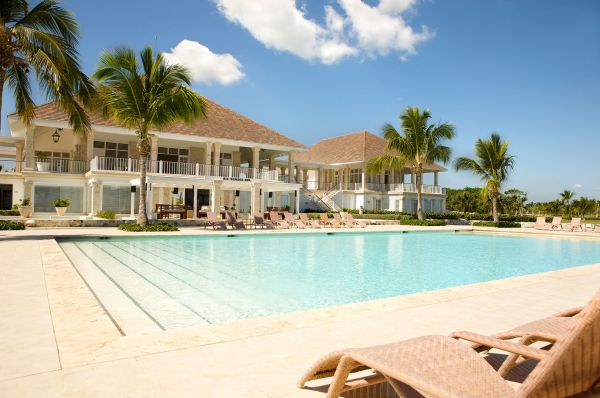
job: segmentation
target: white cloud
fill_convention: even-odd
[[[320,24],[307,17],[305,9],[297,5],[295,0],[213,0],[222,14],[230,21],[247,29],[253,37],[269,48],[289,52],[307,60],[315,60],[327,64],[333,64],[345,58],[363,53],[370,56],[385,55],[392,51],[398,51],[401,57],[415,53],[415,46],[433,36],[425,26],[418,33],[403,19],[402,14],[414,7],[416,0],[381,0],[377,6],[373,7],[360,0],[337,0],[339,11],[331,5],[325,5],[325,24]]]
[[[227,85],[232,84],[242,79],[245,75],[241,70],[241,65],[239,61],[229,53],[219,54],[213,53],[210,49],[196,41],[186,40],[182,40],[178,45],[169,52],[162,53],[168,63],[175,64],[180,64],[186,67],[190,71],[192,79],[195,83],[210,84],[215,83],[223,85]]]
[[[578,188],[582,188],[583,187],[582,184],[577,183],[573,185],[573,188],[578,189]]]

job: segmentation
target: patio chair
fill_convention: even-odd
[[[333,213],[332,227],[333,226],[339,228],[343,226],[344,225],[351,228],[354,226],[352,224],[348,224],[342,220],[342,219],[339,213]]]
[[[542,230],[549,229],[550,225],[551,224],[546,223],[546,217],[544,216],[539,216],[538,218],[537,216],[536,222],[534,226],[535,229]]]
[[[346,222],[345,220],[346,225],[349,225],[353,227],[358,227],[362,228],[366,227],[366,226],[365,222],[361,221],[355,220],[352,214],[351,213],[347,213],[346,216]]]
[[[260,227],[268,229],[274,229],[275,227],[273,223],[269,220],[265,220],[262,214],[263,213],[258,212],[254,214],[254,219],[255,227]]]
[[[299,220],[296,220],[291,213],[287,212],[284,212],[284,217],[286,222],[290,225],[295,225],[296,227],[300,229],[304,229],[305,227],[304,223]]]
[[[387,381],[400,397],[413,396],[419,393],[426,396],[449,397],[508,397],[521,398],[564,397],[587,392],[599,386],[600,374],[600,289],[583,309],[575,310],[576,316],[559,318],[571,319],[571,325],[558,331],[551,328],[539,331],[534,327],[516,336],[518,341],[512,341],[494,336],[487,336],[469,332],[457,332],[449,336],[425,336],[385,345],[336,351],[324,357],[308,370],[298,383],[300,388],[308,381],[333,376],[327,395],[328,398],[334,398],[347,391]],[[533,370],[523,375],[518,389],[513,389],[508,381],[516,372],[516,366],[528,367],[535,363]],[[346,382],[351,373],[368,369],[374,370],[375,374]],[[499,354],[489,352],[490,348],[508,353],[499,368],[491,366]],[[543,342],[551,345],[541,348],[531,346],[533,342]]]
[[[228,224],[233,228],[237,230],[246,229],[246,228],[245,224],[241,221],[237,220],[237,219],[234,213],[230,211],[226,211],[226,215],[228,219]]]
[[[271,222],[276,226],[278,226],[282,228],[290,228],[290,226],[288,222],[284,220],[280,220],[279,217],[278,213],[275,211],[270,211],[269,214]]]
[[[323,225],[333,227],[332,221],[328,218],[327,213],[319,213],[320,220]]]
[[[581,232],[583,232],[583,226],[581,223],[581,218],[572,218],[570,223],[566,224],[563,229],[567,231],[573,232],[577,230]]]
[[[305,213],[301,213],[299,214],[300,218],[301,219],[299,220],[303,222],[305,226],[310,227],[316,228],[320,228],[321,226],[318,220],[311,220],[309,219],[307,214]]]
[[[207,216],[208,224],[212,226],[213,228],[214,229],[225,230],[227,229],[225,221],[215,213],[211,211],[207,212]]]
[[[561,230],[563,229],[562,222],[562,217],[553,217],[553,219],[550,225],[550,228],[548,229],[555,230]]]

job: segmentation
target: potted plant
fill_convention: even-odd
[[[22,218],[29,218],[32,212],[32,210],[30,198],[26,197],[19,201],[20,202],[16,205],[19,212]]]
[[[58,216],[64,216],[68,207],[70,204],[70,200],[67,198],[58,198],[53,201],[53,204],[55,208],[56,212]]]
[[[36,170],[42,172],[48,172],[50,168],[50,161],[49,163],[50,153],[48,152],[37,152],[36,155]]]

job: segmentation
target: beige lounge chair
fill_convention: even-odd
[[[212,226],[214,230],[215,229],[225,230],[227,229],[225,221],[215,213],[213,212],[207,212],[207,216],[208,224]]]
[[[572,218],[570,223],[566,224],[563,229],[567,231],[573,232],[577,230],[583,232],[583,226],[581,223],[581,218]]]
[[[332,225],[337,228],[339,228],[343,226],[347,226],[347,227],[351,228],[354,226],[351,224],[349,224],[343,221],[340,214],[338,213],[333,213],[333,218]]]
[[[562,217],[553,217],[553,219],[552,221],[549,229],[554,230],[561,230],[563,229],[562,222]]]
[[[278,226],[282,228],[290,228],[290,226],[288,222],[284,220],[280,220],[279,217],[278,213],[274,211],[270,211],[272,212],[269,212],[270,220],[275,226]]]
[[[273,223],[269,220],[265,220],[262,213],[258,212],[254,214],[254,219],[255,227],[260,227],[268,229],[274,229],[275,227]]]
[[[237,220],[237,219],[234,213],[230,211],[226,211],[226,215],[228,219],[228,224],[233,228],[238,230],[242,229],[246,229],[246,228],[245,224],[241,221]]]
[[[550,225],[551,224],[546,223],[546,217],[544,216],[539,216],[538,218],[537,216],[536,222],[534,226],[535,229],[542,230],[549,229]]]
[[[506,339],[495,336],[488,336],[467,332],[457,332],[450,336],[425,336],[386,345],[337,351],[326,356],[314,365],[298,382],[300,388],[308,381],[333,376],[327,395],[328,398],[338,397],[343,392],[387,381],[400,397],[415,396],[417,392],[428,397],[489,397],[540,398],[565,397],[589,391],[600,384],[600,289],[584,308],[573,310],[562,315],[576,315],[554,317],[543,320],[546,329],[539,331],[540,325],[529,324],[521,326],[521,332],[508,333]],[[505,378],[517,365],[536,363],[534,368],[524,378],[516,391]],[[498,356],[487,351],[493,348],[508,354],[498,369],[490,365],[492,356]],[[375,374],[346,382],[351,373],[368,369],[374,370]],[[530,346],[536,341],[550,344],[541,348]],[[571,324],[567,326],[549,327],[561,322]],[[509,341],[510,337],[519,341]]]
[[[295,225],[296,227],[300,229],[304,229],[305,227],[304,223],[299,220],[296,220],[291,213],[287,212],[285,212],[284,215],[285,221],[290,225]]]
[[[366,227],[366,223],[365,222],[356,220],[351,213],[347,213],[346,216],[346,222],[345,220],[346,225],[348,225],[354,227],[358,227],[362,228]]]
[[[299,220],[303,222],[305,226],[310,227],[316,228],[320,228],[321,226],[319,222],[320,221],[309,219],[307,214],[305,213],[301,213],[299,214],[300,218],[301,219]]]

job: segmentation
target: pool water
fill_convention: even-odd
[[[59,242],[71,260],[85,256],[161,328],[170,329],[203,324],[214,324],[296,311],[363,301],[443,288],[600,262],[600,241],[529,237],[461,232],[411,232],[403,233],[268,234],[261,235],[118,238],[85,238],[65,239]]]

